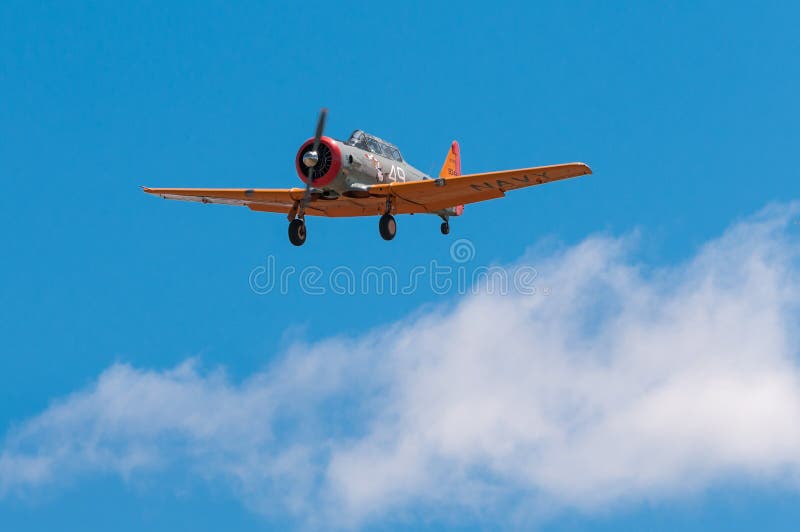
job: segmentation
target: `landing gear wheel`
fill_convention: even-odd
[[[304,244],[306,240],[306,228],[305,224],[303,220],[298,218],[293,219],[289,224],[288,233],[289,239],[292,244],[296,246],[300,246]]]
[[[443,221],[440,227],[441,233],[444,235],[448,235],[450,231],[450,230],[449,222],[444,222]]]
[[[395,237],[396,233],[396,223],[395,218],[389,214],[385,214],[380,217],[379,223],[379,229],[381,237],[385,240],[391,240]]]

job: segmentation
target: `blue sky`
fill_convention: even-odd
[[[380,472],[374,501],[355,482],[364,468],[382,471],[399,455],[381,453],[380,438],[415,434],[411,421],[387,421],[428,378],[457,390],[458,373],[424,375],[406,388],[413,357],[441,343],[442,367],[472,367],[449,350],[486,318],[479,309],[503,303],[421,288],[409,296],[306,294],[295,283],[285,293],[256,294],[248,282],[252,272],[272,257],[279,268],[391,265],[402,275],[432,259],[451,265],[450,244],[465,238],[476,253],[469,265],[535,266],[541,295],[546,288],[562,299],[539,297],[521,307],[532,322],[517,324],[526,331],[540,320],[553,325],[530,340],[543,348],[509,345],[538,363],[556,353],[572,363],[582,356],[611,357],[606,383],[626,375],[619,308],[656,314],[651,323],[625,322],[626,335],[652,339],[642,344],[646,360],[687,360],[649,347],[680,319],[661,309],[708,310],[695,321],[718,333],[696,337],[681,329],[667,339],[697,339],[674,347],[724,355],[762,333],[764,342],[735,360],[773,360],[763,374],[778,378],[796,371],[794,206],[800,191],[793,157],[798,143],[800,51],[794,20],[800,15],[793,4],[683,2],[663,5],[590,2],[451,5],[142,2],[125,4],[5,2],[0,6],[0,172],[7,191],[1,196],[0,423],[4,437],[0,466],[0,522],[12,529],[219,529],[318,525],[323,518],[340,526],[473,528],[499,522],[547,529],[789,528],[798,520],[794,437],[755,426],[739,435],[754,437],[753,450],[731,450],[730,458],[698,476],[598,477],[598,483],[566,487],[544,480],[546,471],[525,461],[533,454],[569,462],[570,453],[495,455],[497,446],[454,452],[441,434],[441,452],[425,458],[438,476],[403,477],[402,492],[384,491]],[[397,143],[407,160],[433,174],[439,169],[451,139],[460,142],[465,173],[581,160],[591,165],[595,175],[511,194],[505,199],[467,207],[447,238],[431,216],[400,217],[397,238],[389,244],[378,237],[376,219],[309,220],[309,242],[295,249],[287,242],[285,218],[242,209],[160,201],[140,193],[138,186],[287,187],[300,185],[292,161],[298,146],[311,135],[320,106],[329,107],[328,134],[341,138],[357,127]],[[102,403],[142,385],[161,429],[132,422],[117,433],[100,423]],[[241,433],[253,447],[234,447],[226,437],[206,439],[207,429],[183,427],[184,416],[206,417],[205,410],[175,407],[158,393],[216,411],[214,434]],[[54,461],[36,481],[22,475],[14,456]],[[526,412],[551,396],[524,396],[513,420],[531,428]],[[265,407],[257,436],[231,419]],[[555,398],[602,397],[599,388],[565,388]],[[697,302],[701,280],[720,276],[722,289]],[[737,318],[759,309],[774,320],[747,328]],[[218,457],[247,455],[270,472],[230,473],[252,462]],[[495,388],[454,399],[491,405]],[[617,493],[605,481],[631,488],[605,500],[585,495],[594,489]],[[89,460],[80,442],[97,438],[97,449],[109,454]],[[567,449],[587,455],[593,439],[577,440]],[[699,467],[693,458],[664,465],[664,470]],[[574,338],[564,321],[576,317],[586,328]],[[465,464],[474,474],[455,474],[448,464]],[[715,439],[688,448],[708,447],[723,455]],[[580,371],[583,367],[553,365],[552,371]],[[402,341],[423,342],[409,355]],[[666,374],[683,375],[684,366],[670,365]],[[297,376],[307,364],[318,379]],[[792,409],[776,425],[792,425]],[[792,404],[794,387],[777,404]],[[348,493],[347,504],[337,505],[335,494]],[[778,210],[751,217],[770,203]]]

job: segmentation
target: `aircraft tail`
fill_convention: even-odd
[[[462,175],[461,168],[460,148],[458,142],[454,140],[452,143],[438,177],[445,177],[443,178],[458,176]],[[454,207],[453,208],[457,217],[462,214],[464,209],[464,205],[459,205]]]

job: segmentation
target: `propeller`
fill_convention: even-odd
[[[310,183],[313,179],[313,173],[314,168],[319,162],[319,144],[322,137],[322,133],[325,129],[325,121],[328,116],[328,110],[323,107],[319,113],[319,117],[317,120],[317,129],[314,133],[314,143],[312,146],[311,151],[306,152],[303,156],[303,163],[308,169],[308,182]]]
[[[308,179],[306,183],[306,188],[303,199],[303,211],[309,200],[311,185],[314,179],[313,176],[314,167],[318,164],[319,160],[318,148],[323,134],[327,116],[327,108],[322,108],[318,116],[314,139],[312,150],[304,154],[302,160],[303,164],[308,168]]]

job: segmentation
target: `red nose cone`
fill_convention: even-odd
[[[302,159],[304,154],[313,149],[314,138],[308,139],[299,149],[296,156],[296,170],[298,175],[303,182],[314,187],[322,187],[327,185],[333,181],[340,171],[342,164],[342,160],[341,151],[337,143],[329,137],[321,137],[318,149],[318,161],[316,165],[310,169],[303,163]],[[311,178],[309,181],[309,170],[311,170]]]

